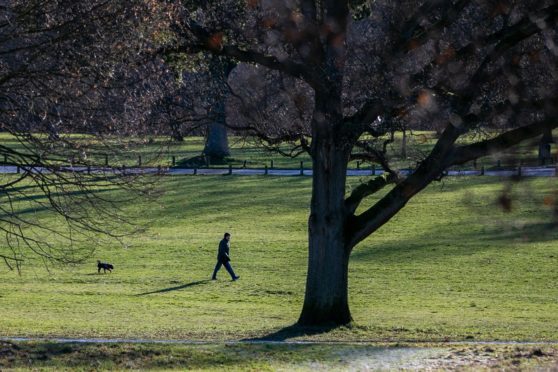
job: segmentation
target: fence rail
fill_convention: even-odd
[[[89,164],[65,164],[59,163],[59,170],[93,173],[109,172],[132,173],[161,173],[173,175],[235,174],[242,175],[252,175],[309,176],[313,174],[311,166],[307,166],[310,162],[299,161],[298,167],[292,166],[277,167],[273,159],[267,162],[256,162],[245,160],[235,161],[229,164],[217,165],[183,166],[177,160],[177,155],[168,155],[163,158],[158,158],[160,164],[152,165],[139,155],[135,158],[128,158],[125,162],[120,159],[120,164],[112,163],[108,154],[96,154],[97,161]],[[467,166],[455,167],[444,173],[449,176],[466,176],[483,175],[509,177],[514,176],[558,176],[558,164],[554,157],[543,159],[532,157],[521,159],[498,159],[489,162],[487,158],[477,161],[471,161]],[[0,160],[0,174],[19,173],[23,171],[48,171],[46,167],[16,164],[5,154]],[[369,176],[382,175],[385,170],[375,165],[354,160],[347,172],[347,176]],[[403,174],[409,174],[417,167],[412,164],[406,167],[401,167],[397,170]],[[168,161],[161,163],[164,159]]]

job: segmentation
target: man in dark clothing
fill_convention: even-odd
[[[229,251],[230,247],[230,239],[231,235],[229,233],[225,233],[224,238],[220,241],[219,246],[217,259],[217,263],[213,273],[212,280],[216,280],[217,271],[218,272],[222,265],[224,265],[226,269],[229,273],[233,281],[234,281],[240,278],[240,276],[236,276],[230,263]]]

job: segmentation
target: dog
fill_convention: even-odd
[[[105,274],[107,270],[111,273],[114,268],[114,266],[113,265],[108,263],[104,263],[99,260],[97,260],[98,273],[100,273],[100,272],[102,268]]]

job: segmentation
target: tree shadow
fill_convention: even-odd
[[[204,156],[202,155],[198,155],[193,157],[181,159],[177,161],[173,168],[199,168],[207,166],[207,164]]]
[[[44,200],[49,198],[56,199],[60,202],[60,198],[76,198],[85,195],[91,195],[114,191],[109,188],[99,189],[92,192],[84,191],[55,192],[49,195],[43,193],[37,192],[33,194],[28,194],[11,197],[11,203],[28,202],[35,206],[16,210],[13,212],[9,212],[6,209],[1,211],[0,218],[8,218],[14,215],[20,216],[26,214],[33,214],[45,211],[53,210],[53,207]],[[102,199],[96,199],[100,201]]]
[[[295,324],[285,327],[276,331],[260,337],[243,339],[242,341],[251,341],[249,342],[259,341],[264,342],[283,341],[294,338],[304,336],[310,336],[317,335],[329,332],[340,327],[341,326],[333,324],[321,326],[302,326],[296,323]]]
[[[480,252],[500,252],[514,250],[521,244],[552,242],[558,240],[558,227],[554,221],[549,222],[534,222],[515,227],[511,224],[495,224],[485,227],[481,230],[451,232],[451,230],[439,228],[435,233],[439,235],[436,241],[432,241],[432,233],[427,231],[412,238],[391,240],[380,243],[374,243],[357,248],[351,255],[352,262],[365,262],[388,263],[408,261],[418,262],[429,261],[450,257],[467,256]],[[473,244],[464,244],[455,242],[476,242]]]
[[[172,291],[179,290],[199,285],[204,284],[210,281],[211,280],[207,279],[205,280],[195,281],[190,283],[184,284],[179,286],[171,287],[153,291],[138,294],[135,296],[142,296],[152,294],[163,293]]]

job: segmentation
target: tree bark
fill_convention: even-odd
[[[299,320],[300,325],[322,325],[327,324],[342,325],[351,322],[351,316],[348,303],[348,264],[350,252],[346,245],[345,226],[347,215],[344,199],[347,167],[350,153],[346,142],[337,135],[334,129],[342,119],[340,105],[324,100],[324,105],[316,104],[321,107],[314,116],[314,133],[312,140],[313,170],[313,181],[311,207],[309,222],[309,248],[308,269],[304,304]]]
[[[174,141],[178,142],[182,142],[184,141],[184,137],[180,129],[180,123],[176,122],[172,122],[170,123],[171,135],[171,139]]]
[[[350,323],[352,319],[349,308],[348,299],[348,267],[349,253],[345,248],[342,236],[336,227],[343,224],[329,222],[324,216],[319,217],[315,215],[310,217],[310,223],[309,258],[305,297],[302,311],[299,320],[300,325],[323,325],[327,324],[342,325]]]
[[[401,153],[401,157],[404,159],[408,158],[407,157],[407,136],[406,129],[405,127],[402,131],[402,136]]]
[[[224,116],[218,115],[218,119],[214,121],[209,125],[207,139],[203,153],[208,159],[210,163],[218,163],[223,162],[224,158],[230,155],[229,145],[228,144],[227,129],[224,122],[225,118],[225,114]],[[223,103],[223,112],[224,110],[224,101]]]
[[[225,157],[230,155],[227,133],[226,120],[226,103],[228,95],[227,79],[232,70],[236,67],[235,63],[228,60],[222,60],[216,57],[212,59],[209,67],[212,77],[218,81],[220,85],[216,94],[216,101],[213,108],[214,121],[209,125],[205,147],[203,152],[209,163],[222,163]]]

